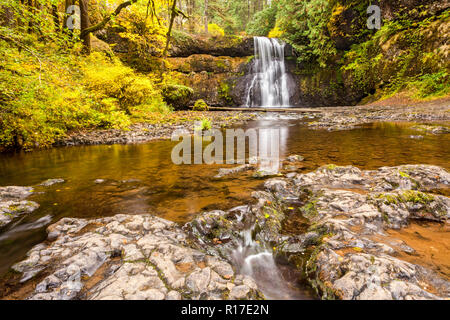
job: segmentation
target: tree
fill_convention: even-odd
[[[209,33],[208,28],[208,0],[205,0],[204,5],[204,26],[205,30],[204,28],[206,34],[208,34]]]
[[[84,32],[83,34],[83,31],[89,28],[90,24],[89,15],[88,10],[89,0],[79,0],[80,6],[80,17],[82,34],[81,35],[81,39],[84,45],[86,52],[89,53],[91,48],[90,39],[90,33],[88,32]]]
[[[114,17],[118,16],[123,9],[138,1],[136,0],[131,0],[121,3],[113,12],[109,14],[100,22],[94,25],[89,26],[89,19],[87,9],[87,0],[80,0],[84,5],[84,15],[82,10],[82,20],[81,24],[82,24],[80,37],[83,41],[87,50],[89,51],[90,45],[89,37],[90,33],[103,29]],[[84,16],[84,29],[83,26],[83,14]]]

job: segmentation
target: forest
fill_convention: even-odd
[[[285,0],[169,1],[158,0],[120,1],[50,1],[38,0],[22,1],[6,0],[0,7],[1,26],[0,33],[2,58],[1,71],[1,100],[2,108],[0,143],[1,147],[30,149],[49,146],[72,130],[83,128],[127,128],[131,123],[143,121],[156,121],[174,109],[185,108],[193,105],[192,96],[205,99],[207,104],[223,106],[238,106],[242,103],[233,91],[232,84],[222,79],[209,80],[220,94],[219,102],[198,94],[200,84],[188,81],[179,67],[170,67],[177,61],[170,56],[187,56],[191,53],[211,53],[211,47],[224,47],[219,54],[225,56],[253,56],[252,52],[235,52],[247,36],[267,36],[282,39],[290,45],[292,53],[289,58],[301,92],[297,104],[304,106],[349,105],[377,100],[406,89],[413,99],[423,99],[448,95],[448,46],[444,38],[448,36],[448,12],[445,5],[391,6],[388,0],[382,3],[390,13],[380,30],[371,30],[366,27],[368,1]],[[216,64],[220,68],[221,61],[213,60],[201,63]]]

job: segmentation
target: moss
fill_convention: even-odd
[[[434,197],[432,195],[423,193],[418,191],[414,191],[410,190],[411,191],[405,191],[401,196],[401,197],[404,202],[410,202],[418,204],[418,203],[423,204],[428,204],[434,201]]]
[[[310,219],[314,218],[318,216],[318,212],[316,206],[317,200],[314,200],[309,202],[302,207],[301,206],[300,210],[305,217],[309,219]]]
[[[379,199],[383,201],[383,203],[387,205],[394,204],[398,204],[399,202],[399,198],[397,194],[385,194],[381,193],[377,195],[376,194],[375,199]]]
[[[317,246],[311,255],[310,259],[306,262],[306,274],[308,281],[311,286],[322,299],[333,300],[339,299],[340,294],[328,285],[330,284],[326,283],[320,279],[320,274],[318,274],[316,261],[319,254],[322,250],[324,246]]]
[[[209,106],[207,104],[203,99],[200,99],[196,101],[193,108],[193,111],[207,111],[209,110]]]
[[[384,204],[389,205],[397,205],[401,203],[406,203],[411,202],[417,204],[422,204],[427,205],[435,200],[434,196],[419,191],[409,190],[399,194],[394,193],[388,194],[380,193],[373,198],[376,200],[382,200]]]
[[[410,178],[409,174],[408,174],[405,172],[399,170],[399,175],[402,177],[406,178]]]
[[[162,93],[165,101],[169,104],[176,109],[180,109],[188,107],[189,102],[192,97],[194,93],[193,89],[189,87],[182,85],[169,84],[163,88]]]

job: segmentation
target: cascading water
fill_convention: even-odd
[[[289,107],[290,103],[289,99],[290,97],[287,82],[287,76],[284,57],[284,50],[285,44],[280,42],[276,39],[272,39],[264,37],[254,37],[255,57],[254,66],[252,71],[253,79],[249,84],[247,90],[247,94],[246,107],[263,107],[268,108]]]
[[[292,282],[286,279],[276,263],[272,251],[263,243],[254,240],[255,224],[253,223],[248,224],[245,217],[248,212],[248,206],[243,206],[232,209],[241,211],[241,213],[237,218],[238,222],[248,225],[240,233],[242,239],[240,244],[230,253],[235,266],[238,268],[239,273],[250,276],[255,280],[259,288],[264,294],[267,299],[286,300],[297,299],[309,299],[309,297],[292,286]]]

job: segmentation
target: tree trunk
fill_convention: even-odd
[[[174,21],[177,15],[176,8],[176,4],[177,0],[173,0],[173,2],[170,13],[170,21],[168,31],[166,37],[166,43],[165,48],[163,52],[163,57],[166,58],[167,56],[170,43],[171,35],[172,30]]]
[[[53,19],[55,26],[55,30],[58,31],[59,31],[60,27],[59,22],[58,9],[56,5],[52,5],[52,13]]]
[[[205,33],[207,34],[209,33],[208,26],[208,0],[205,0],[204,17],[204,25]]]
[[[91,46],[90,41],[90,33],[82,32],[85,30],[90,27],[89,15],[88,10],[89,0],[79,0],[80,5],[81,19],[80,17],[81,27],[81,39],[84,45],[84,47],[87,53],[90,53]]]

